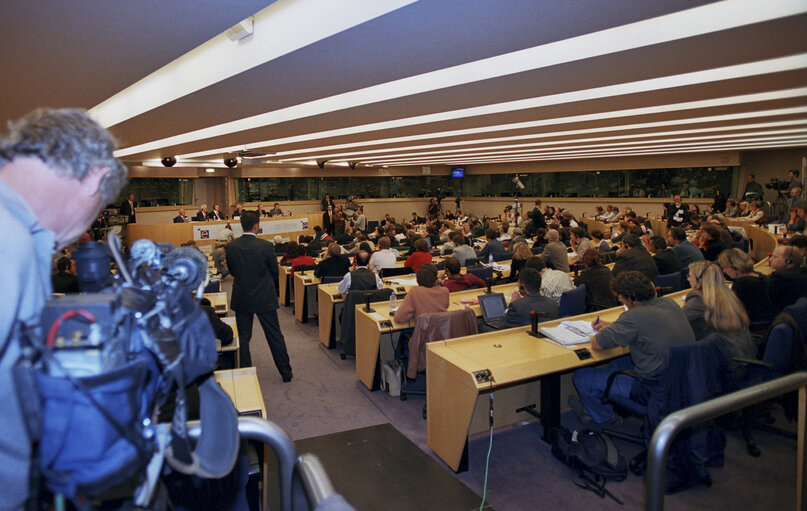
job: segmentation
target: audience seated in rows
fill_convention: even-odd
[[[541,276],[541,294],[546,297],[553,299],[556,303],[559,303],[560,297],[564,292],[574,289],[574,285],[567,272],[563,272],[550,267],[551,263],[547,263],[542,256],[534,256],[525,263],[525,268],[532,268],[537,270]]]
[[[687,239],[686,231],[679,227],[674,227],[668,231],[666,241],[679,258],[685,268],[692,262],[703,260],[704,256],[697,246]]]
[[[486,245],[475,256],[486,262],[491,259],[495,260],[502,257],[506,257],[509,253],[505,248],[502,242],[497,239],[499,235],[495,229],[488,228],[485,232],[485,237],[487,241]]]
[[[535,311],[547,314],[546,319],[556,319],[558,315],[558,301],[542,295],[542,277],[540,271],[534,268],[523,268],[520,273],[518,290],[512,293],[511,300],[505,316],[505,328],[511,328],[530,324],[530,312]]]
[[[717,261],[723,272],[732,282],[732,290],[743,305],[753,329],[758,330],[764,330],[773,321],[774,311],[768,294],[768,278],[758,272],[754,271],[754,262],[748,254],[737,248],[733,248],[722,252],[718,257]]]
[[[374,252],[370,260],[370,268],[376,271],[379,271],[383,268],[390,268],[395,267],[397,263],[398,251],[390,248],[390,237],[384,236],[378,240],[378,251]]]
[[[361,290],[368,290],[381,289],[384,285],[378,274],[369,268],[370,255],[368,251],[362,250],[356,254],[356,267],[344,275],[337,288],[340,293],[345,294],[350,291]]]
[[[645,248],[641,239],[633,234],[627,234],[622,241],[622,246],[618,249],[616,262],[613,268],[613,273],[616,278],[623,272],[628,271],[638,271],[645,275],[650,281],[658,275],[658,270],[652,256]]]
[[[785,307],[794,303],[798,298],[807,294],[807,271],[802,266],[804,257],[800,249],[793,246],[783,245],[776,248],[770,257],[770,266],[774,270],[769,277],[769,297],[773,307],[774,315],[780,313]]]
[[[555,229],[551,229],[547,231],[546,238],[548,242],[544,248],[541,256],[546,264],[556,270],[566,273],[570,272],[570,267],[568,259],[568,252],[566,246],[560,241],[560,233]]]
[[[672,249],[668,247],[664,238],[660,236],[653,236],[650,240],[649,250],[653,255],[653,259],[656,265],[659,275],[667,275],[679,272],[684,266],[677,254]]]
[[[417,285],[409,290],[401,304],[395,312],[394,318],[397,323],[404,323],[417,318],[417,316],[424,313],[443,312],[447,310],[449,305],[449,290],[438,283],[438,270],[432,263],[425,263],[419,268],[416,274]]]
[[[311,266],[315,265],[315,261],[313,257],[307,254],[306,247],[298,245],[296,249],[295,257],[291,261],[291,274],[293,275],[296,268],[303,266]]]
[[[613,278],[611,270],[602,264],[602,259],[597,249],[592,248],[583,253],[583,261],[585,265],[585,269],[574,279],[574,285],[578,287],[583,284],[586,286],[586,312],[592,312],[618,306],[619,304],[615,295],[612,290],[611,285]]]
[[[331,243],[327,249],[324,257],[317,265],[313,275],[319,278],[330,276],[342,277],[347,273],[351,265],[348,257],[342,254],[342,249],[338,243]]]
[[[427,242],[423,239],[418,239],[413,245],[413,252],[406,260],[404,264],[405,267],[411,267],[416,274],[421,265],[432,262],[432,259]]]
[[[639,380],[657,377],[666,365],[670,348],[679,345],[694,344],[695,337],[684,312],[671,298],[657,298],[652,281],[638,271],[626,271],[616,277],[613,284],[613,290],[619,300],[627,309],[615,322],[597,321],[591,325],[598,332],[592,339],[591,348],[596,351],[622,346],[630,347],[630,354],[612,360],[608,367],[587,367],[576,370],[573,375],[573,383],[580,397],[570,395],[569,404],[584,424],[621,423],[610,404],[603,404],[602,398],[609,375],[620,370],[629,370],[635,373]],[[626,401],[631,400],[631,391],[638,382],[630,377],[620,375],[615,378],[610,392],[612,397]]]
[[[518,281],[519,273],[524,266],[527,260],[529,260],[533,255],[526,242],[523,241],[513,244],[512,257],[508,282],[514,282]]]
[[[451,292],[460,291],[473,287],[482,288],[486,286],[486,283],[478,277],[469,273],[461,273],[462,265],[458,259],[452,256],[444,259],[444,265],[446,277],[442,282],[442,286],[446,288]]]

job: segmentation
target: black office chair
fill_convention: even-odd
[[[658,296],[662,296],[674,292],[680,291],[682,288],[681,275],[679,271],[671,274],[659,275],[653,278],[653,283],[656,288]]]
[[[572,290],[562,293],[559,302],[559,316],[560,318],[582,314],[585,312],[585,307],[586,287],[584,283]]]
[[[475,268],[467,267],[467,273],[474,275],[482,280],[486,282],[488,278],[489,279],[493,277],[493,268],[489,267],[485,267]]]
[[[323,277],[322,278],[322,283],[324,284],[341,282],[343,280],[344,276],[325,276]]]
[[[390,277],[406,275],[413,274],[414,272],[412,267],[394,267],[390,268],[381,268],[381,279]]]
[[[476,265],[478,259],[474,257],[475,258],[468,258],[464,260],[462,266],[466,267],[470,267]]]

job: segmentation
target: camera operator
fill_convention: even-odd
[[[9,125],[9,133],[0,140],[0,238],[14,242],[5,244],[1,250],[5,264],[4,305],[0,311],[0,399],[5,409],[0,417],[0,479],[0,510],[21,510],[28,495],[28,482],[31,459],[31,447],[12,371],[21,358],[21,347],[25,331],[38,325],[42,310],[51,291],[50,264],[54,249],[62,248],[82,235],[104,205],[115,199],[126,180],[127,170],[113,155],[115,139],[82,110],[68,109],[40,109]]]

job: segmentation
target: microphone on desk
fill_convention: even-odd
[[[537,336],[538,320],[538,315],[537,311],[531,311],[530,314],[531,330],[530,334],[534,336]]]
[[[375,310],[370,307],[371,299],[371,293],[369,292],[365,292],[364,296],[366,301],[364,311],[370,313],[375,312]]]
[[[486,283],[487,287],[486,294],[491,294],[492,292],[491,288],[492,282],[492,278],[488,277],[487,279],[486,277]]]

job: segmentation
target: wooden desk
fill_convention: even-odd
[[[294,310],[296,319],[305,324],[308,320],[308,289],[321,283],[321,279],[314,276],[314,270],[308,270],[302,275],[298,269],[294,274],[293,278],[294,298]]]
[[[240,345],[238,333],[236,326],[236,321],[234,316],[222,318],[222,321],[227,324],[233,331],[233,340],[231,344],[227,345],[222,345],[220,340],[216,338],[217,347],[217,351],[222,353],[227,352],[235,352],[235,364],[236,368],[240,368]]]
[[[426,356],[427,372],[427,442],[430,448],[455,471],[467,470],[467,436],[489,430],[489,394],[494,391],[494,427],[500,427],[531,419],[531,415],[521,410],[540,406],[541,420],[545,435],[551,428],[560,424],[560,374],[585,366],[602,363],[630,352],[621,346],[610,350],[590,350],[590,343],[579,345],[573,348],[587,348],[592,356],[585,360],[580,360],[573,349],[561,346],[546,339],[529,336],[529,326],[510,329],[442,341],[427,343]],[[615,321],[623,311],[622,306],[606,310],[542,323],[547,326],[554,326],[564,320],[573,319]],[[667,295],[681,304],[689,290]]]
[[[215,293],[207,293],[203,294],[203,297],[208,299],[215,311],[219,315],[226,315],[228,310],[228,300],[226,292],[217,292]]]
[[[213,375],[222,388],[231,398],[239,415],[251,415],[260,414],[260,417],[266,419],[267,415],[255,367],[248,367],[239,369],[215,371]]]
[[[376,390],[378,383],[378,364],[381,338],[382,334],[392,334],[416,325],[414,320],[404,323],[397,323],[389,313],[389,303],[379,302],[371,304],[375,312],[370,313],[365,312],[363,305],[356,305],[356,373],[359,380],[370,390]],[[465,307],[460,302],[464,300],[472,300],[481,294],[485,294],[486,289],[475,289],[450,293],[449,310],[457,310]],[[501,292],[509,299],[510,294],[519,287],[517,283],[509,283],[492,287],[493,292]],[[470,306],[479,318],[482,315],[478,304]]]

